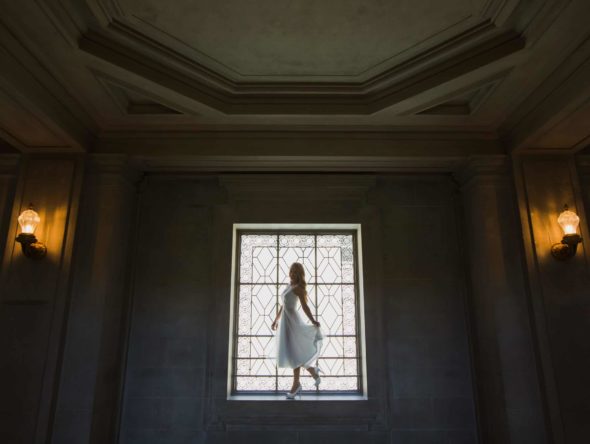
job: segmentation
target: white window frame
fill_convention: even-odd
[[[238,248],[238,231],[243,230],[265,230],[269,231],[292,230],[316,230],[320,231],[339,230],[355,231],[357,247],[356,264],[358,273],[357,280],[357,315],[359,358],[360,382],[361,386],[359,394],[347,394],[315,395],[305,396],[310,400],[368,400],[368,391],[366,361],[365,319],[363,273],[361,224],[279,224],[273,223],[269,224],[233,223],[231,270],[231,279],[228,353],[227,358],[227,400],[274,400],[279,395],[248,395],[232,393],[233,379],[233,360],[235,339],[234,334],[237,299],[236,291],[237,287],[236,277],[239,258],[237,254]]]

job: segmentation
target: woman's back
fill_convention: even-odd
[[[319,328],[305,323],[297,311],[297,306],[299,299],[298,295],[294,291],[295,287],[289,286],[281,295],[281,300],[283,307],[283,320],[279,326],[278,337],[278,366],[296,368],[302,366],[307,367],[315,363],[319,355],[321,344],[322,335]]]

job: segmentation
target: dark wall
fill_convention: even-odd
[[[6,236],[6,246],[0,276],[0,442],[27,444],[45,439],[51,426],[51,408],[60,367],[59,358],[66,316],[73,239],[80,185],[81,169],[79,159],[74,156],[40,156],[26,159],[21,165],[11,219]],[[42,220],[34,234],[47,245],[47,256],[37,262],[25,257],[15,239],[18,233],[16,219],[21,211],[27,208],[32,201]]]
[[[449,176],[380,178],[374,177],[353,178],[285,175],[197,178],[149,177],[140,200],[139,246],[135,256],[132,315],[121,429],[121,443],[232,442],[398,442],[476,442],[476,426],[465,307],[465,280],[458,248],[454,197],[455,187]],[[369,401],[299,403],[226,401],[232,222],[362,222],[365,278],[366,329]]]
[[[12,156],[1,155],[0,158],[0,258],[2,258],[4,253],[4,247],[6,243],[6,234],[10,225],[12,214],[14,197],[16,186],[16,178],[18,170],[17,168],[20,156]]]
[[[124,155],[90,156],[83,169],[77,157],[33,157],[3,183],[5,253],[0,278],[0,389],[0,441],[12,444],[46,442],[62,444],[275,442],[539,444],[545,442],[576,444],[587,434],[588,391],[588,344],[583,333],[587,329],[588,281],[587,250],[582,244],[571,262],[557,263],[549,254],[551,245],[562,237],[555,220],[564,202],[573,202],[582,220],[581,234],[589,239],[586,212],[590,194],[587,158],[575,168],[571,159],[534,156],[515,163],[513,177],[504,157],[472,159],[456,179],[444,174],[388,175],[356,174],[147,175],[140,182]],[[275,402],[227,400],[232,227],[234,223],[356,223],[362,226],[368,399],[360,401]],[[14,216],[31,200],[38,204],[43,222],[37,235],[49,245],[48,257],[39,263],[26,260],[14,240],[17,231]]]
[[[556,220],[566,204],[579,215],[581,220],[579,232],[585,240],[589,238],[587,213],[584,209],[584,198],[588,199],[587,163],[582,158],[577,168],[573,156],[551,155],[528,156],[524,155],[517,161],[522,181],[518,181],[521,203],[520,208],[527,255],[528,273],[531,291],[531,304],[534,315],[539,362],[542,370],[548,418],[555,441],[574,444],[587,441],[590,434],[590,389],[590,343],[586,338],[586,332],[590,331],[590,274],[587,241],[578,245],[576,255],[565,261],[556,260],[551,254],[551,246],[562,241],[563,233]]]

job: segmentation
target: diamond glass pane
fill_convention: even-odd
[[[360,392],[360,359],[358,355],[357,324],[357,302],[355,264],[354,235],[349,232],[313,232],[297,233],[281,231],[269,232],[249,232],[239,233],[237,292],[235,318],[236,331],[233,364],[233,382],[234,392],[262,392],[266,393],[283,392],[290,389],[292,382],[292,369],[278,368],[271,357],[274,333],[270,327],[279,307],[279,295],[289,283],[289,268],[293,262],[303,263],[306,274],[309,307],[322,326],[324,337],[322,352],[317,364],[321,368],[322,382],[319,389],[314,386],[314,381],[306,371],[302,371],[301,381],[304,391],[335,392]],[[307,319],[300,305],[297,310],[307,323]]]
[[[259,234],[261,235],[250,235],[241,237],[240,248],[240,283],[267,283],[276,282],[277,260],[277,235]]]

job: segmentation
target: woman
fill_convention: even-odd
[[[291,391],[285,395],[289,399],[294,399],[297,395],[301,396],[300,370],[303,366],[314,378],[316,388],[320,383],[319,368],[313,366],[320,353],[322,336],[320,329],[320,323],[315,320],[307,303],[307,296],[304,267],[298,262],[291,264],[289,274],[291,282],[289,287],[281,295],[281,306],[272,325],[272,330],[276,330],[279,320],[283,317],[276,339],[277,349],[277,366],[281,368],[292,368],[294,377]],[[306,325],[297,312],[297,301],[299,301],[304,312],[313,325]]]

